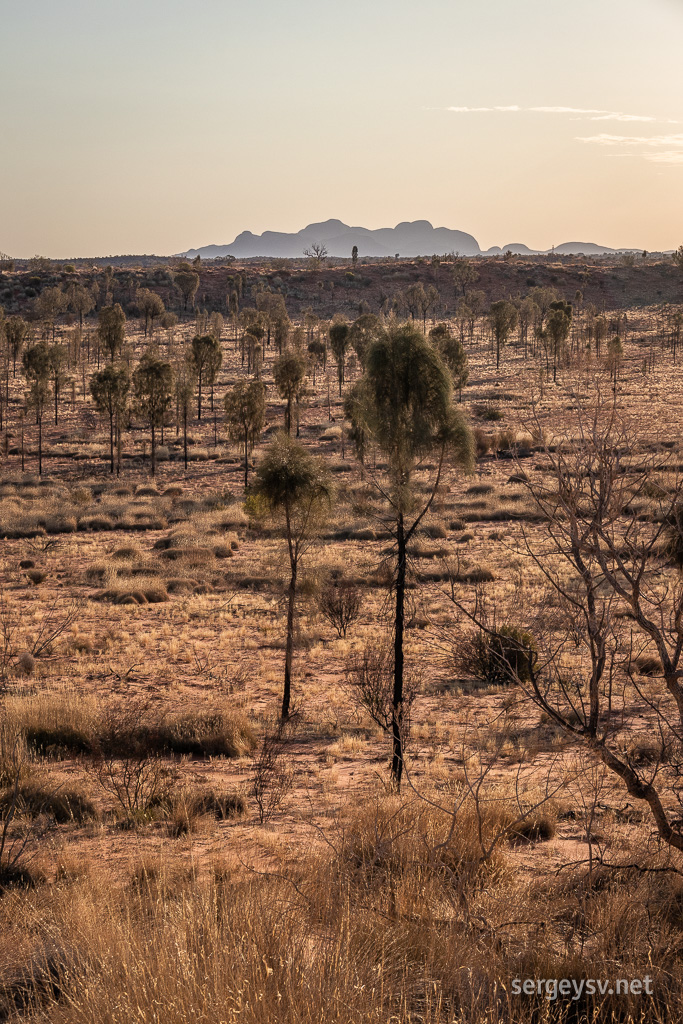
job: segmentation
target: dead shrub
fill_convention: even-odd
[[[358,709],[366,712],[375,723],[385,732],[391,732],[393,720],[393,650],[387,642],[375,641],[359,651],[353,651],[347,656],[344,666],[344,686],[352,702]],[[406,665],[403,688],[403,705],[401,731],[404,749],[407,745],[410,737],[411,716],[412,708],[420,689],[421,675],[417,665]]]
[[[288,721],[280,720],[273,731],[265,733],[260,746],[252,761],[253,776],[252,781],[252,794],[257,806],[260,825],[267,823],[281,806],[284,799],[291,788],[293,780],[292,772],[286,764],[284,757],[287,741],[295,727],[295,718],[291,715]]]
[[[323,590],[320,596],[320,610],[323,616],[336,631],[339,638],[345,637],[348,629],[359,617],[362,606],[362,597],[360,591],[356,587],[342,579],[331,581]]]

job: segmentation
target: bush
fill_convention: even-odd
[[[474,406],[473,410],[476,415],[488,422],[496,422],[503,419],[503,414],[500,409],[488,405],[478,404]]]
[[[457,640],[454,651],[454,662],[456,669],[490,686],[503,686],[512,685],[518,682],[526,683],[530,681],[537,648],[532,633],[515,626],[504,625],[500,629],[489,631],[482,630]]]
[[[473,432],[477,457],[482,457],[490,452],[493,442],[493,438],[479,427],[475,427]]]
[[[336,631],[339,638],[345,637],[349,626],[356,621],[360,614],[362,602],[360,591],[354,586],[343,580],[338,580],[330,583],[323,591],[320,598],[320,609],[323,616]]]
[[[36,781],[30,781],[19,786],[16,792],[16,813],[18,817],[36,818],[42,815],[48,815],[54,818],[57,823],[75,822],[79,823],[97,817],[97,812],[93,803],[80,791],[60,788],[48,789]],[[0,794],[0,816],[4,816],[11,807],[15,797],[15,789],[8,789]]]
[[[243,756],[253,750],[256,745],[256,738],[253,730],[248,722],[241,714],[217,711],[207,711],[200,713],[189,713],[162,723],[158,730],[158,742],[160,750],[164,752],[202,757],[213,756],[221,756],[230,758]]]

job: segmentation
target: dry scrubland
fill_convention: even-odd
[[[43,476],[37,476],[37,429],[29,412],[19,430],[26,381],[8,374],[0,503],[2,586],[0,615],[0,1019],[66,1022],[442,1022],[678,1019],[682,1008],[683,894],[680,852],[658,832],[647,801],[635,797],[579,732],[572,734],[540,706],[518,654],[531,648],[572,694],[586,699],[591,660],[567,565],[553,553],[538,493],[558,491],[552,468],[559,442],[579,435],[577,408],[589,408],[599,386],[607,407],[615,394],[619,455],[642,478],[626,519],[646,530],[665,519],[683,467],[679,404],[683,371],[674,359],[675,307],[665,310],[653,304],[633,306],[613,296],[605,314],[610,325],[599,359],[575,307],[572,332],[558,358],[556,385],[540,346],[511,334],[498,370],[484,309],[464,341],[470,368],[461,403],[475,432],[477,458],[471,475],[446,467],[434,503],[409,549],[405,676],[415,693],[401,794],[389,787],[390,740],[355,698],[350,678],[360,652],[377,650],[392,630],[392,543],[385,524],[368,515],[368,481],[355,457],[339,399],[335,357],[309,374],[292,426],[306,449],[325,458],[335,484],[335,499],[303,564],[297,608],[291,720],[278,729],[283,672],[288,558],[281,525],[245,506],[242,455],[223,427],[223,396],[246,371],[239,345],[244,330],[226,319],[211,413],[208,389],[201,423],[193,400],[186,470],[173,408],[168,412],[154,480],[149,476],[149,431],[138,418],[123,435],[121,474],[109,474],[109,422],[95,413],[86,386],[96,363],[74,366],[54,425],[47,405],[42,429]],[[644,780],[654,779],[670,822],[677,812],[679,740],[656,646],[639,631],[625,597],[607,592],[603,579],[596,590],[608,620],[609,707],[600,709],[611,747]],[[653,978],[653,995],[562,1002],[512,994],[512,978],[642,978]],[[266,427],[252,452],[256,464],[283,421],[284,406],[272,383],[275,346],[263,337],[262,374],[267,387]],[[321,612],[333,581],[346,581],[360,607],[343,636]],[[469,612],[514,641],[504,661],[482,668]],[[290,339],[303,324],[306,343],[325,336],[334,305],[306,314],[292,301]],[[153,328],[161,357],[175,353],[198,332],[190,312],[169,329]],[[678,573],[664,531],[647,556],[663,586]],[[125,335],[132,367],[149,343],[138,320],[129,317]],[[427,315],[425,328],[448,321],[457,335],[456,294]],[[417,494],[428,495],[435,470],[431,463],[416,473]],[[589,290],[606,270],[572,262]],[[76,328],[60,314],[48,330],[68,342]],[[322,271],[310,275],[310,292],[331,301]],[[347,358],[345,391],[362,372],[354,356]],[[535,282],[553,277],[552,264],[535,262]],[[370,476],[384,457],[368,454]],[[557,571],[565,597],[548,581]],[[487,303],[505,296],[488,286]]]

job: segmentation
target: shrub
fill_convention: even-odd
[[[16,792],[16,813],[18,817],[36,818],[42,815],[49,815],[59,824],[71,821],[80,823],[97,817],[97,811],[93,803],[80,791],[62,788],[49,789],[34,779],[19,786]],[[0,817],[8,812],[15,797],[15,789],[9,789],[0,794]]]
[[[535,641],[531,633],[515,626],[504,625],[499,629],[471,633],[456,642],[454,650],[454,663],[457,670],[473,677],[479,681],[492,686],[505,686],[520,682],[525,683],[530,681],[537,649]]]
[[[185,754],[199,757],[220,756],[231,758],[243,756],[253,750],[256,745],[256,738],[252,728],[244,716],[239,713],[215,710],[198,713],[189,713],[164,721],[158,728],[158,741],[161,751],[177,754]]]
[[[431,523],[422,527],[422,533],[427,537],[431,539],[445,539],[447,536],[447,532],[443,525],[438,523]]]
[[[638,674],[644,676],[657,676],[662,674],[663,670],[661,661],[658,656],[648,655],[639,655],[631,665],[631,668]]]
[[[343,580],[331,581],[323,591],[320,598],[320,609],[323,616],[336,631],[339,638],[345,637],[349,626],[359,618],[362,602],[360,591],[354,586]]]
[[[493,438],[479,427],[475,427],[473,432],[477,457],[482,457],[490,452],[493,442]]]
[[[184,789],[174,795],[171,801],[169,831],[175,837],[193,833],[199,830],[202,819],[229,820],[246,814],[247,807],[245,798],[240,794],[226,792],[222,793],[211,790],[200,792]]]
[[[473,408],[474,414],[488,422],[495,422],[500,421],[503,417],[501,410],[493,406],[482,404],[476,404]]]

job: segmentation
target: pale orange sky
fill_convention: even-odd
[[[0,0],[0,73],[3,101],[0,116],[0,250],[22,258],[36,253],[59,258],[130,253],[167,254],[210,243],[229,243],[242,229],[295,231],[310,222],[334,217],[372,229],[418,218],[471,232],[482,248],[521,241],[537,249],[573,240],[650,249],[673,249],[683,242],[683,96],[680,78],[683,29],[683,0],[422,0],[327,0],[194,0],[122,0],[106,5],[86,0],[35,0],[31,5]]]

